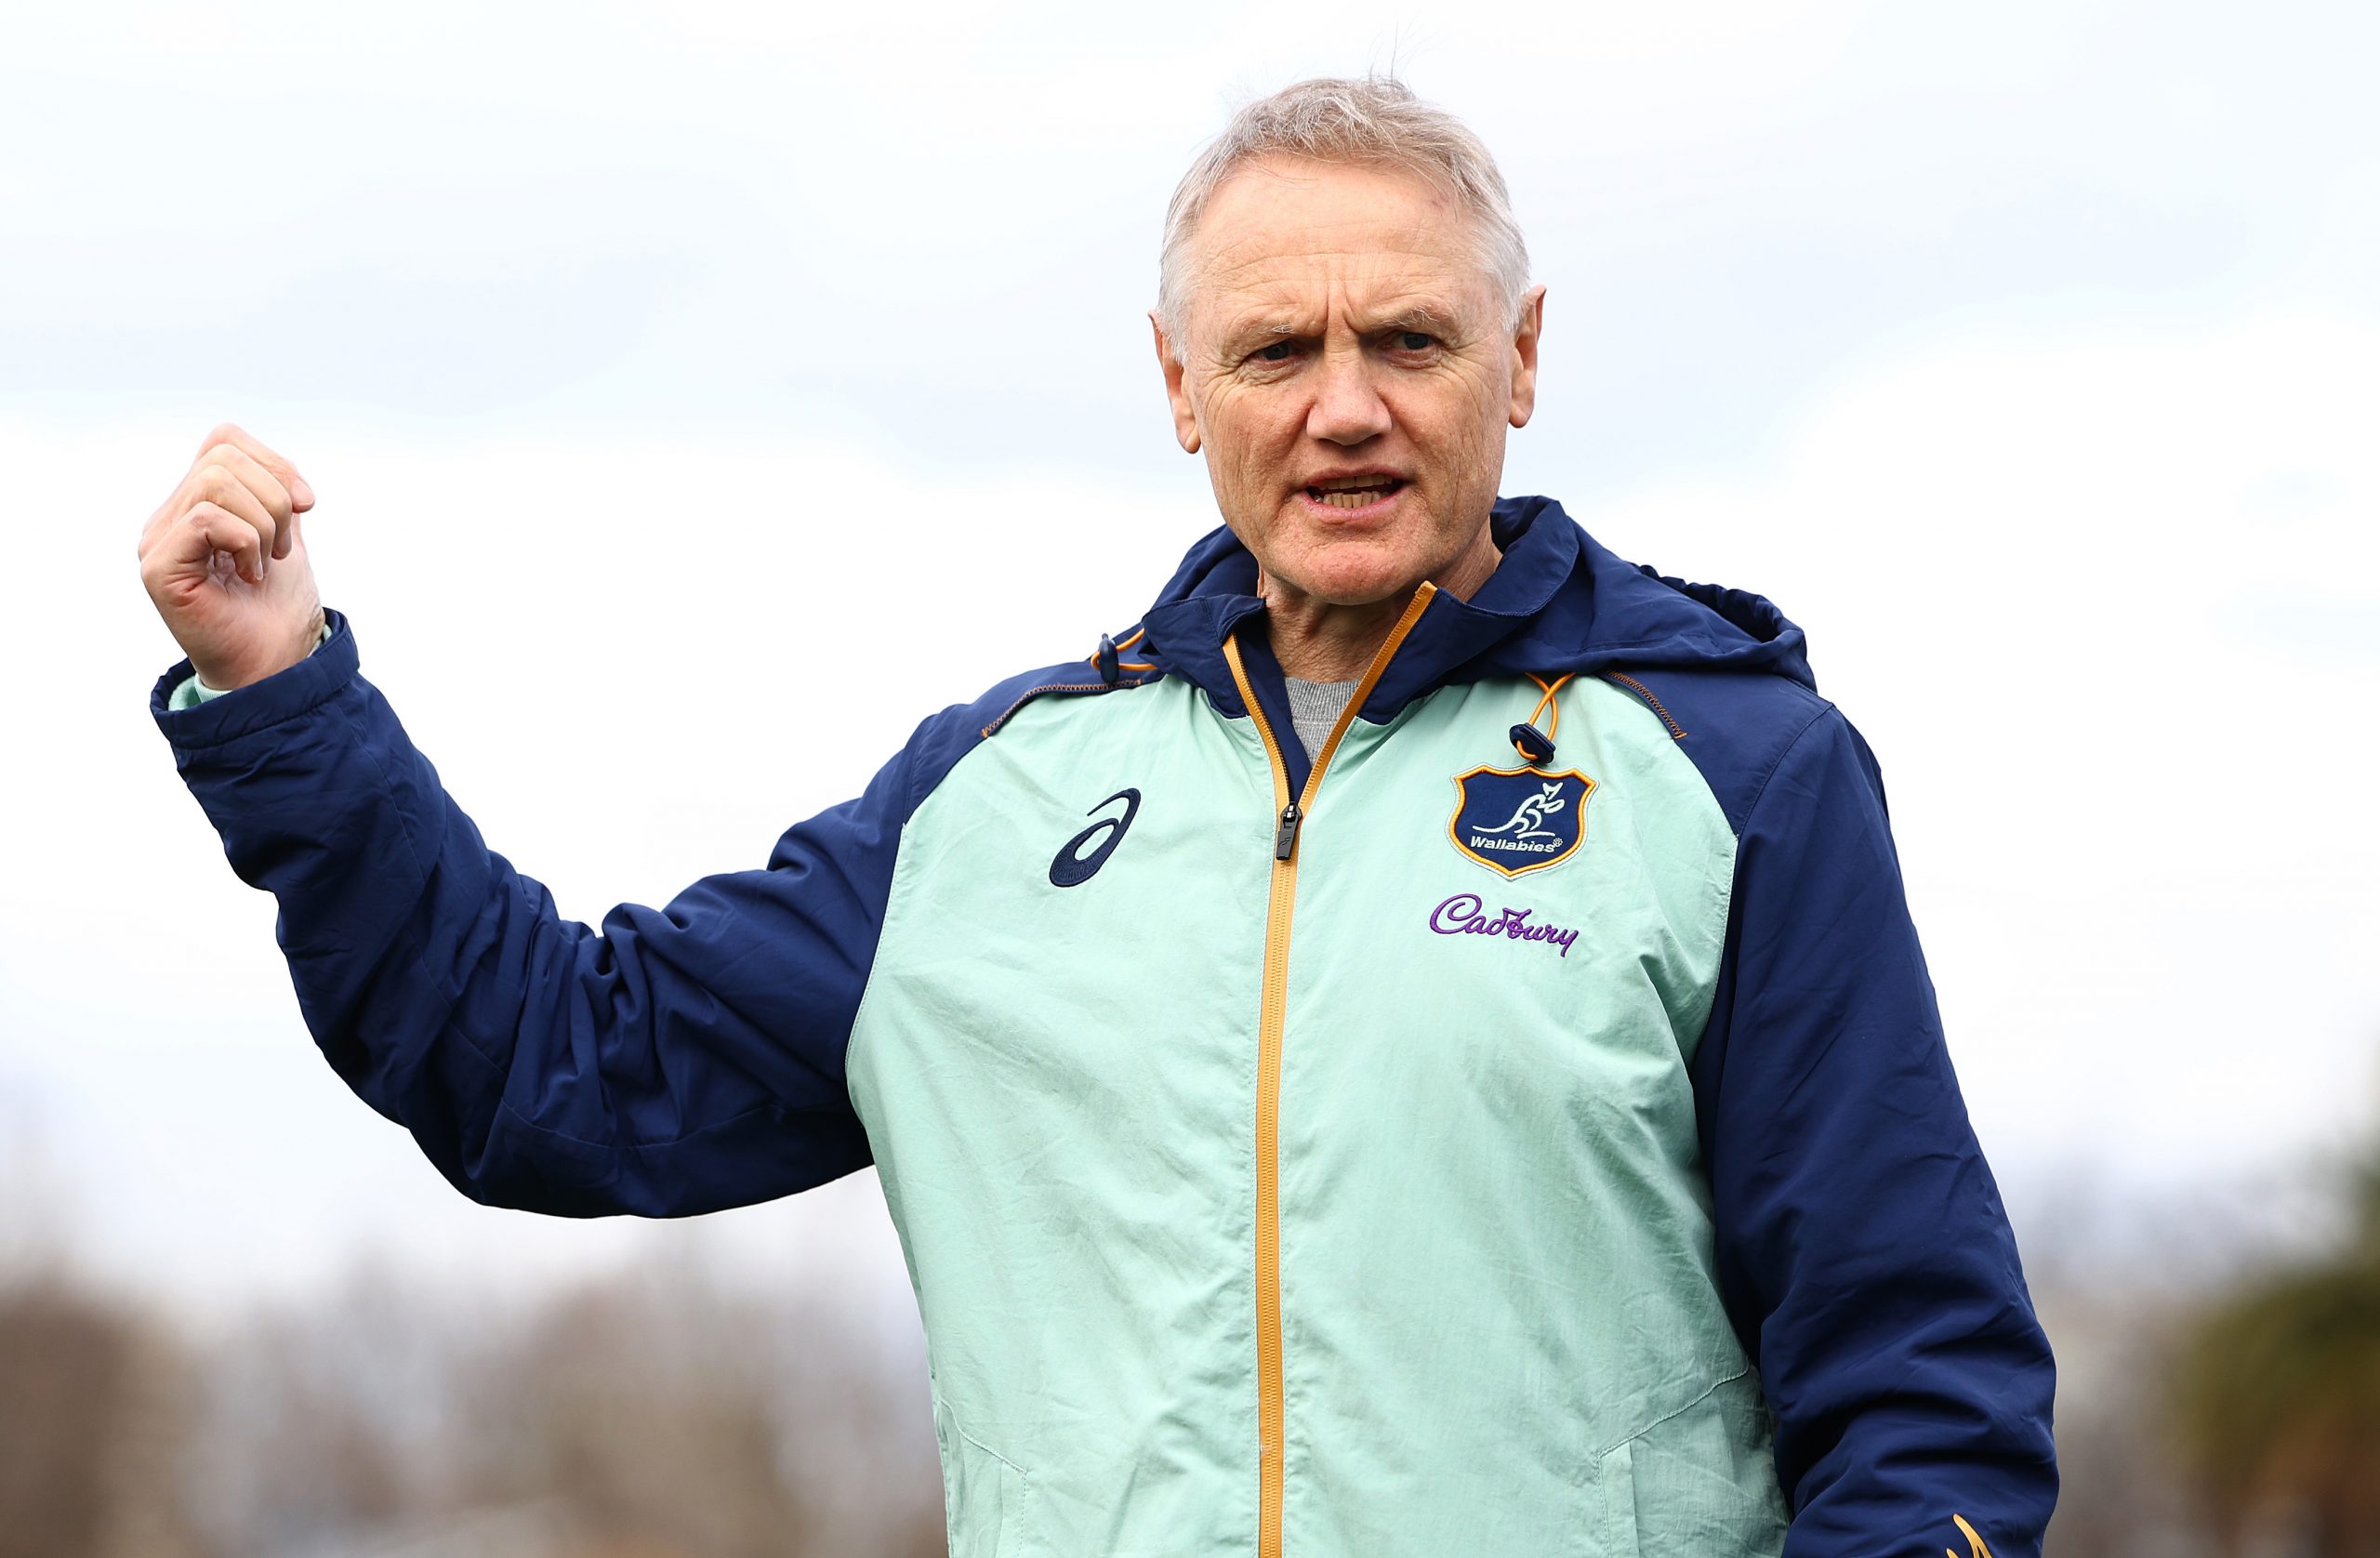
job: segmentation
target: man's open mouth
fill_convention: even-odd
[[[1393,495],[1407,484],[1402,479],[1382,477],[1309,485],[1304,490],[1310,500],[1334,508],[1363,508]]]

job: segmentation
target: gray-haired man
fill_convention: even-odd
[[[274,891],[304,1013],[332,1065],[471,1196],[560,1214],[682,1215],[795,1192],[874,1161],[918,1285],[956,1553],[1804,1555],[2036,1552],[2055,1494],[2050,1358],[1944,1048],[1866,744],[1813,686],[1798,628],[1760,597],[1664,578],[1613,557],[1547,498],[1498,498],[1505,434],[1532,415],[1543,306],[1492,160],[1460,123],[1380,80],[1304,82],[1240,112],[1175,197],[1154,323],[1177,439],[1206,460],[1222,519],[1130,629],[930,718],[857,799],[788,829],[766,863],[581,926],[486,846],[368,681],[346,617],[319,612],[297,515],[313,501],[285,460],[225,428],[143,535],[143,579],[190,658],[158,682],[153,712],[242,876]]]

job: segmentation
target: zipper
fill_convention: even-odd
[[[1291,797],[1280,746],[1247,676],[1235,637],[1225,637],[1223,653],[1271,762],[1276,820],[1260,1013],[1255,1122],[1256,1185],[1255,1269],[1260,1440],[1260,1513],[1257,1558],[1282,1558],[1285,1419],[1279,1287],[1278,1099],[1288,958],[1296,885],[1298,838],[1323,776],[1343,736],[1399,646],[1435,593],[1435,587],[1424,580],[1372,659],[1313,761],[1302,793]]]

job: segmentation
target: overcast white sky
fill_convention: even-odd
[[[16,540],[0,648],[11,706],[0,773],[0,1239],[48,1219],[120,1281],[195,1301],[316,1283],[367,1248],[409,1269],[527,1279],[677,1242],[748,1271],[816,1269],[871,1297],[901,1278],[871,1178],[680,1230],[543,1220],[472,1208],[326,1070],[301,1025],[271,934],[273,904],[232,878],[144,706],[175,651],[138,586],[132,544],[216,420],[235,419],[297,461],[321,498],[308,529],[326,601],[353,616],[365,665],[490,840],[584,919],[763,859],[783,826],[854,791],[924,713],[1135,621],[1183,546],[1215,522],[1201,468],[1172,445],[1144,323],[1164,199],[1233,103],[1302,75],[1385,63],[1477,126],[1503,161],[1549,300],[1540,416],[1513,443],[1503,491],[1552,493],[1621,555],[1767,594],[1809,630],[1818,680],[1873,742],[1969,1105],[2023,1234],[2083,1182],[2156,1190],[2272,1171],[2335,1145],[2380,1111],[2379,848],[2369,821],[2380,652],[2380,129],[2368,78],[2380,11],[2342,4],[1264,6],[801,9],[679,0],[668,6],[79,5],[13,19],[0,71],[0,451]]]

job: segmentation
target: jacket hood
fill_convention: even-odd
[[[1408,702],[1437,686],[1499,675],[1581,673],[1631,668],[1698,668],[1771,672],[1815,689],[1802,629],[1765,598],[1747,591],[1684,581],[1622,560],[1597,542],[1552,498],[1525,496],[1498,499],[1491,513],[1491,533],[1504,556],[1494,574],[1468,601],[1439,592],[1418,619],[1360,713],[1382,722]],[[1262,612],[1255,559],[1226,527],[1219,527],[1194,545],[1143,621],[1148,632],[1138,651],[1198,684],[1228,713],[1243,712],[1221,644],[1238,625]]]

